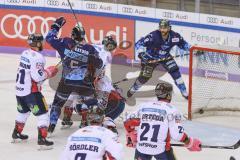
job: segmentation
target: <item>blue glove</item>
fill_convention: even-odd
[[[58,32],[62,26],[66,23],[66,19],[63,17],[59,17],[59,19],[58,17],[52,25],[51,24],[51,29],[56,29]]]

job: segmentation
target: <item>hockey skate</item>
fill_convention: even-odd
[[[49,150],[53,148],[53,144],[54,144],[53,142],[46,139],[47,135],[47,128],[39,128],[38,131],[38,141],[39,149],[37,150]]]
[[[17,131],[17,129],[14,129],[13,133],[12,134],[12,139],[11,143],[18,143],[26,141],[28,139],[28,135],[22,134]]]
[[[183,97],[187,100],[188,100],[188,94],[184,83],[179,84],[177,85]]]
[[[54,124],[50,124],[47,131],[48,131],[48,137],[51,137],[55,129],[56,125]]]
[[[133,91],[131,88],[129,91],[128,89],[127,96],[129,98],[131,98],[136,91]]]
[[[88,125],[87,121],[81,121],[79,127],[80,128],[82,128],[88,126]]]
[[[61,121],[62,126],[61,129],[65,129],[69,128],[73,125],[73,121],[71,119],[67,118],[63,118],[62,123]]]
[[[64,115],[63,119],[61,123],[62,125],[61,129],[64,129],[69,128],[73,125],[73,121],[71,119],[73,111],[73,108],[69,107],[65,107],[64,110]]]
[[[107,128],[118,135],[118,133],[115,122],[109,117],[105,117],[103,121],[103,125],[102,123],[103,127]]]

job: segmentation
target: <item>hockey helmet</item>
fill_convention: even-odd
[[[76,25],[72,30],[71,37],[73,40],[81,42],[81,41],[85,39],[85,31],[84,27],[83,27],[80,25]]]
[[[29,45],[29,46],[34,47],[36,47],[40,50],[38,51],[42,51],[43,47],[43,43],[42,43],[44,39],[42,34],[34,33],[32,35],[31,33],[28,37],[27,41]]]
[[[157,96],[158,100],[165,99],[169,101],[171,101],[173,88],[172,84],[164,82],[160,82],[162,83],[158,83],[155,88],[155,95]]]
[[[103,46],[104,44],[105,49],[109,51],[113,51],[117,46],[117,43],[114,38],[110,35],[111,36],[105,36],[103,40],[102,41]]]
[[[161,19],[159,22],[159,28],[166,28],[170,27],[171,29],[171,26],[169,20],[165,19]]]

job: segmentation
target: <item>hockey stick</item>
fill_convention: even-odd
[[[188,53],[181,55],[171,56],[164,58],[163,58],[156,60],[152,60],[146,62],[148,63],[154,63],[161,62],[175,58],[185,56],[190,55],[190,53]],[[198,52],[194,55],[199,55],[197,56],[204,54],[204,52],[202,51],[196,51]]]
[[[79,21],[75,13],[69,0],[67,0],[71,10],[74,16],[76,22],[79,28],[81,28]],[[93,83],[92,85],[95,99],[97,96],[96,89]]]
[[[77,23],[78,27],[81,27],[78,20],[76,15],[69,0],[67,0],[71,10],[74,16],[75,20]]]
[[[234,144],[235,145],[227,146],[221,146],[207,145],[201,145],[201,148],[208,148],[223,149],[236,149],[240,147],[240,140],[238,140],[239,141]],[[184,147],[184,144],[171,144],[171,146]]]
[[[130,80],[127,78],[125,78],[121,80],[113,83],[113,85],[116,85],[122,82]]]

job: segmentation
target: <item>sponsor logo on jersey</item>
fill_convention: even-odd
[[[16,90],[21,91],[23,91],[25,89],[17,86],[16,85]]]
[[[138,143],[139,146],[148,147],[153,148],[157,148],[157,145],[153,145],[149,143]]]
[[[19,66],[26,69],[30,69],[31,65],[25,64],[22,62],[21,61]]]
[[[149,121],[153,120],[158,121],[162,121],[163,123],[165,116],[163,115],[149,114],[143,114],[142,117],[142,121]]]
[[[23,56],[21,56],[21,61],[26,61],[24,62],[30,63],[30,60],[27,58]]]
[[[179,42],[179,38],[172,38],[172,42]]]

